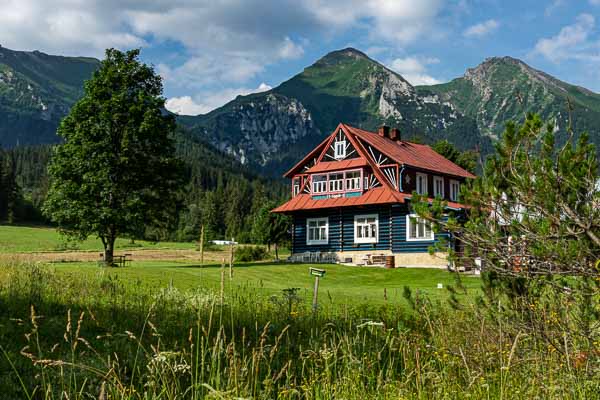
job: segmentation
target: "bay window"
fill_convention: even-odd
[[[354,240],[355,243],[377,243],[378,239],[378,214],[371,214],[369,215],[356,215],[354,218],[355,231]]]
[[[328,218],[326,217],[324,218],[307,218],[307,244],[309,245],[328,244]]]

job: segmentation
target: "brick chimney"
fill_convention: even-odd
[[[384,137],[389,137],[390,126],[383,125],[379,127],[378,132],[379,136]]]
[[[401,133],[399,129],[397,128],[392,128],[389,135],[389,138],[392,140],[400,141],[401,139]]]

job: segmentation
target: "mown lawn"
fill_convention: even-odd
[[[447,285],[456,285],[456,275],[445,270],[433,269],[409,269],[401,268],[390,270],[374,267],[356,267],[328,264],[316,266],[326,270],[326,276],[320,280],[320,302],[338,304],[402,302],[404,286],[410,287],[414,294],[418,291],[434,299],[444,300],[448,296]],[[136,285],[143,284],[152,287],[165,287],[170,284],[181,290],[193,290],[197,288],[220,289],[221,269],[218,265],[200,266],[192,263],[172,261],[134,261],[132,267],[120,268],[103,268],[91,263],[58,263],[51,265],[58,271],[87,275],[91,278],[100,275],[118,276],[124,285]],[[309,275],[310,265],[302,264],[268,263],[246,263],[233,266],[233,280],[229,280],[229,268],[225,269],[225,280],[226,290],[254,290],[264,295],[279,294],[284,288],[300,288],[299,293],[309,301],[312,295],[315,278]],[[467,289],[467,296],[472,297],[478,292],[480,285],[479,279],[472,276],[462,276],[461,281]],[[437,289],[438,282],[443,285],[443,289]]]
[[[91,237],[82,242],[69,242],[54,229],[46,227],[4,226],[0,226],[0,253],[35,252],[79,250],[84,251],[98,251],[102,249],[102,242],[96,237]],[[136,241],[132,243],[129,239],[117,239],[116,246],[117,250],[134,249],[191,249],[195,247],[195,243],[160,242]]]

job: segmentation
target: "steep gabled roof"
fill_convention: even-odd
[[[342,124],[343,129],[385,154],[399,164],[404,164],[412,167],[459,177],[470,178],[476,178],[473,174],[469,172],[452,162],[433,150],[431,146],[404,141],[396,141],[381,136],[376,133],[367,131],[344,124]]]
[[[323,152],[330,144],[340,129],[344,132],[368,165],[376,163],[364,148],[363,143],[372,147],[384,154],[397,163],[432,172],[466,178],[476,178],[473,174],[460,167],[433,150],[430,146],[406,141],[396,141],[372,132],[340,123],[332,133],[312,151],[292,168],[283,176],[290,177],[299,172],[303,166],[312,159],[317,159],[318,164],[323,164],[322,157]],[[318,170],[322,167],[318,165],[313,167]],[[326,162],[331,166],[335,162]],[[374,168],[374,174],[378,169]]]

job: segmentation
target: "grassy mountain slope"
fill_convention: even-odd
[[[506,120],[522,121],[527,112],[540,113],[543,118],[556,121],[558,138],[564,139],[569,118],[569,109],[567,98],[571,105],[571,121],[576,132],[588,131],[596,144],[600,146],[600,95],[581,87],[572,85],[559,80],[541,71],[532,68],[520,60],[509,57],[497,57],[488,59],[477,67],[468,69],[464,76],[447,83],[438,85],[416,87],[421,96],[428,97],[452,104],[456,109],[477,121],[478,127],[482,134],[495,138],[503,131]]]
[[[0,145],[7,147],[18,145],[48,143],[57,142],[55,131],[60,120],[68,111],[72,105],[83,93],[83,82],[91,77],[94,70],[98,68],[99,61],[91,58],[52,56],[37,51],[31,52],[15,51],[0,47]]]

